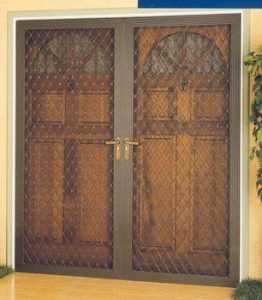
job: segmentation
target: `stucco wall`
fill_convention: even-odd
[[[7,189],[6,191],[7,171],[7,125],[7,29],[7,13],[12,11],[55,10],[64,10],[69,9],[73,10],[80,9],[118,8],[137,7],[137,0],[68,0],[53,0],[49,1],[35,0],[0,0],[0,57],[0,64],[1,68],[0,77],[0,265],[5,264],[6,260],[6,197]]]
[[[255,186],[256,174],[257,166],[258,166],[256,162],[250,162],[249,177],[249,204],[250,202],[249,211],[249,221],[250,219],[249,228],[249,275],[253,277],[258,277],[262,278],[262,205],[257,198],[256,190]],[[262,45],[262,10],[252,10],[250,16],[250,48],[252,51],[257,49],[258,45]],[[253,145],[252,129],[250,126],[250,144]],[[250,88],[251,90],[252,83],[252,79],[251,81]]]

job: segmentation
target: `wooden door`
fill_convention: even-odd
[[[113,85],[114,73],[114,30],[109,28],[29,30],[25,31],[25,164],[24,243],[23,260],[25,264],[34,264],[112,269],[113,263],[113,146],[104,143],[108,140],[114,140],[114,89]]]
[[[135,54],[134,106],[135,104],[134,138],[140,144],[134,151],[134,173],[132,269],[136,271],[221,276],[229,276],[229,141],[230,128],[229,124],[230,106],[230,25],[215,25],[213,26],[177,26],[143,27],[135,29]]]

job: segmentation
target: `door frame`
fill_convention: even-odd
[[[15,194],[16,202],[16,230],[15,234],[16,244],[15,255],[17,271],[49,273],[55,274],[78,275],[98,277],[121,278],[123,266],[122,255],[123,255],[121,242],[123,233],[122,229],[123,215],[122,210],[123,206],[120,189],[121,182],[120,182],[122,166],[121,160],[114,159],[113,195],[113,269],[108,269],[90,268],[44,265],[41,264],[37,265],[23,263],[23,247],[24,225],[24,146],[25,134],[24,130],[25,78],[25,55],[24,51],[25,47],[25,30],[47,29],[92,28],[113,28],[115,41],[114,50],[114,83],[119,81],[123,78],[121,66],[122,46],[120,41],[123,37],[123,32],[120,19],[116,19],[112,21],[108,19],[99,19],[87,20],[83,19],[81,20],[56,20],[34,21],[21,21],[17,22],[16,42],[17,51],[16,62],[16,124],[16,190]],[[121,109],[121,92],[118,86],[114,84],[114,138],[123,135],[123,127],[116,116],[119,115]]]
[[[123,18],[129,26],[129,36],[133,27],[140,26],[174,25],[201,25],[230,24],[232,35],[231,45],[235,52],[231,55],[232,61],[231,84],[231,100],[230,107],[235,107],[231,111],[230,119],[232,125],[230,131],[230,155],[233,159],[231,171],[231,176],[236,184],[231,186],[231,194],[235,201],[231,201],[230,208],[232,221],[230,225],[230,235],[231,239],[230,252],[230,276],[226,278],[198,275],[166,274],[160,274],[145,272],[141,275],[136,271],[124,271],[125,279],[176,282],[180,282],[230,286],[239,281],[240,267],[239,263],[240,251],[240,221],[239,217],[240,209],[240,149],[241,145],[240,134],[241,114],[240,99],[241,75],[240,70],[241,38],[241,14],[237,13],[230,14],[207,14],[157,17],[142,17],[122,18],[93,20],[87,19],[44,21],[17,21],[17,38],[16,43],[17,47],[17,88],[17,100],[23,92],[22,80],[18,80],[23,78],[23,71],[21,67],[23,54],[19,45],[23,41],[21,32],[33,24],[38,28],[44,26],[49,29],[52,22],[55,28],[66,28],[62,26],[80,27],[87,24],[94,25],[99,23],[109,27],[115,24],[119,31],[119,36],[123,36],[125,31],[118,26]],[[132,155],[129,161],[114,163],[120,174],[124,167],[126,171],[122,179],[122,189],[126,191],[129,200],[124,205],[121,200],[124,195],[119,191],[116,195],[119,210],[114,204],[114,214],[118,216],[118,229],[114,228],[118,243],[114,243],[114,253],[119,253],[120,256],[128,254],[125,266],[119,261],[113,270],[90,269],[46,266],[32,266],[28,265],[24,271],[50,273],[56,274],[87,275],[101,277],[121,278],[121,272],[131,266],[131,256],[130,249],[132,232],[126,235],[120,225],[123,218],[127,218],[126,226],[131,226],[132,183],[125,179],[132,177]],[[114,51],[118,53],[119,61],[123,61],[123,54],[128,53],[128,64],[124,63],[124,68],[115,75],[123,85],[119,90],[115,89],[115,98],[118,103],[115,107],[115,112],[124,111],[129,122],[125,122],[125,128],[120,126],[121,120],[114,123],[115,135],[132,137],[132,116],[133,100],[131,92],[133,76],[127,76],[130,80],[123,81],[124,74],[131,74],[133,40],[129,38],[129,42]],[[22,133],[23,127],[23,106],[20,101],[16,101],[16,198],[21,197],[23,190],[22,178],[23,172],[23,148]],[[18,237],[21,232],[21,225],[22,219],[19,215],[23,208],[17,201],[16,210],[16,263],[21,257],[19,250],[22,241]],[[116,244],[120,245],[121,237],[125,239],[122,245],[116,248]],[[127,97],[123,98],[124,92],[128,90]],[[113,184],[121,185],[118,181]],[[19,263],[15,266],[19,270]],[[121,251],[123,245],[125,252]]]

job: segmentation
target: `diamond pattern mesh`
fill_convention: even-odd
[[[230,25],[216,26],[143,27],[135,29],[134,108],[134,138],[140,145],[134,148],[134,185],[132,230],[133,234],[132,259],[133,270],[140,271],[218,276],[227,276],[229,271],[229,175],[230,53]],[[113,146],[104,143],[114,137],[113,119],[114,107],[114,29],[86,29],[64,30],[27,30],[25,38],[25,64],[25,196],[24,263],[113,269]]]
[[[228,276],[229,264],[229,129],[230,97],[230,26],[226,25],[218,26],[141,27],[135,29],[135,37],[134,104],[135,109],[134,126],[134,138],[141,144],[134,151],[134,186],[132,230],[133,234],[133,270],[141,271],[219,276]]]
[[[113,139],[113,121],[114,37],[114,29],[101,29],[44,30],[27,30],[25,37],[25,64],[26,68],[25,91],[25,204],[24,263],[111,269],[113,265],[113,161],[113,146],[105,144],[105,141]]]

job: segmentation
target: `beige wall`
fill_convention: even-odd
[[[107,8],[118,8],[137,7],[137,0],[49,0],[51,1],[43,0],[0,0],[0,57],[0,64],[1,68],[0,77],[0,146],[1,144],[0,153],[0,229],[0,265],[5,264],[6,258],[6,199],[7,161],[6,156],[7,158],[7,29],[7,13],[13,11],[51,10],[63,10],[70,9],[74,10],[78,9]]]
[[[0,47],[1,59],[0,64],[1,68],[0,77],[0,141],[1,148],[0,155],[0,243],[0,265],[4,263],[6,259],[6,194],[7,162],[6,158],[7,152],[7,75],[7,12],[12,11],[38,10],[77,9],[100,8],[116,8],[137,7],[137,0],[53,0],[49,1],[35,0],[0,0],[1,9],[0,12]],[[250,255],[249,259],[250,265],[250,276],[262,277],[262,208],[256,196],[255,184],[256,168],[256,163],[252,162],[250,165],[250,182],[249,186],[250,192]],[[253,10],[251,13],[250,25],[251,49],[255,49],[258,45],[262,44],[262,10]]]
[[[249,200],[250,204],[249,217],[250,222],[249,225],[249,247],[249,272],[250,276],[254,277],[258,277],[262,278],[262,205],[257,197],[255,185],[256,176],[256,172],[258,165],[256,162],[250,162],[249,187]],[[250,17],[250,50],[255,51],[259,45],[262,45],[262,10],[252,10]],[[254,143],[252,135],[252,128],[250,128],[250,142],[251,146]],[[252,80],[251,83],[252,86]]]

